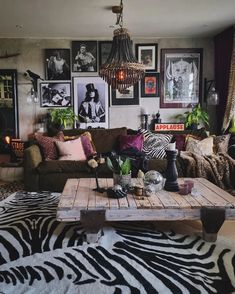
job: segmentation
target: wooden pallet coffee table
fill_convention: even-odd
[[[115,199],[108,198],[106,193],[99,193],[92,190],[96,187],[95,179],[91,178],[83,178],[79,179],[68,179],[63,191],[58,205],[57,216],[57,220],[67,222],[80,221],[87,232],[87,242],[96,242],[98,237],[98,233],[105,221],[137,221],[176,220],[201,220],[203,225],[203,238],[207,241],[215,242],[217,234],[225,219],[235,219],[235,197],[203,178],[194,178],[189,180],[194,181],[194,185],[200,192],[200,196],[182,195],[176,192],[170,192],[162,190],[148,197],[138,197],[133,194],[128,194],[127,198]],[[100,186],[107,188],[113,186],[113,179],[99,179]],[[179,183],[184,179],[178,179]]]

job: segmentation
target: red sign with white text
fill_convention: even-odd
[[[155,131],[184,131],[185,129],[185,125],[182,123],[157,123],[159,124],[155,124]]]

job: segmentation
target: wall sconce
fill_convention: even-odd
[[[207,105],[219,105],[219,95],[215,88],[215,81],[213,80],[207,80],[205,77],[204,84],[204,101],[205,101]]]

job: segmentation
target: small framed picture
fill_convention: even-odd
[[[128,88],[122,93],[115,89],[112,89],[111,105],[113,106],[124,105],[139,105],[138,85],[138,84],[136,84]]]
[[[202,82],[203,49],[199,48],[171,48],[167,49],[161,49],[161,89],[160,108],[189,108],[201,102]]]
[[[141,97],[159,97],[160,95],[160,74],[158,73],[153,73],[155,72],[148,73],[146,72],[144,77],[141,81],[140,83],[141,93]]]
[[[44,81],[40,83],[40,106],[43,107],[65,107],[72,106],[71,88],[71,84],[70,82],[58,81]]]
[[[72,44],[72,58],[73,72],[97,72],[97,41],[73,41]]]
[[[94,128],[101,127],[108,128],[109,124],[108,123],[108,99],[109,101],[108,94],[108,85],[102,78],[98,77],[73,77],[74,97],[74,107],[75,113],[79,116],[80,124],[80,128],[86,128],[90,127]]]
[[[111,51],[112,43],[112,41],[99,41],[99,67],[100,67],[107,61],[107,57],[108,58]]]
[[[157,71],[157,64],[158,48],[158,44],[136,44],[136,56],[139,62],[143,63],[145,67],[145,70],[150,71]]]
[[[70,80],[71,78],[71,74],[70,53],[70,49],[45,49],[45,74],[46,80]]]

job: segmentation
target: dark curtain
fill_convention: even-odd
[[[231,60],[232,53],[233,47],[233,33],[234,27],[230,27],[216,36],[215,36],[214,40],[215,46],[215,79],[216,89],[220,96],[220,102],[216,110],[217,116],[217,134],[220,134],[222,129],[223,119],[226,107],[228,92],[229,76]]]

